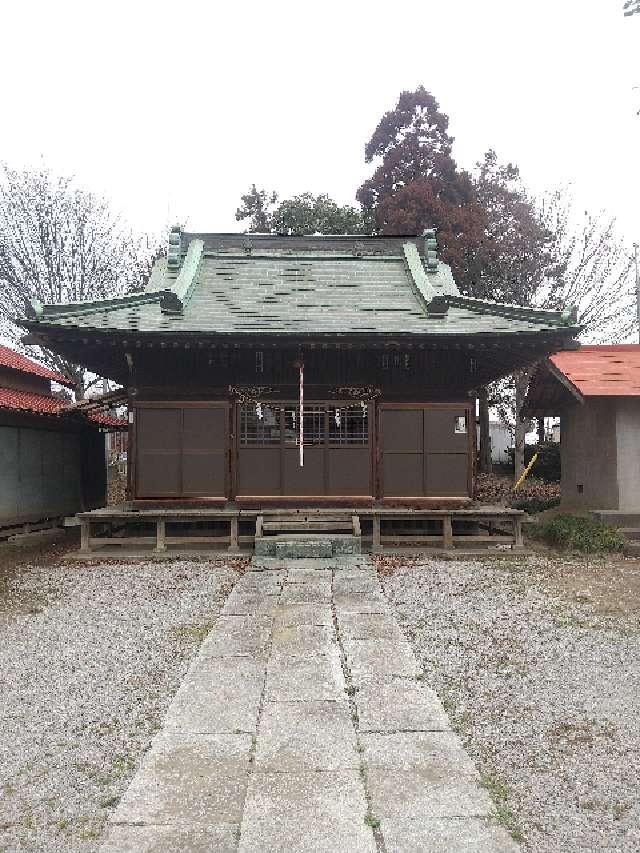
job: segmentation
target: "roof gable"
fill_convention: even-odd
[[[549,361],[558,369],[583,397],[598,396],[640,396],[640,345],[636,344],[626,345],[596,345],[582,346],[579,350],[561,352],[551,356]]]
[[[46,379],[71,387],[73,384],[66,377],[43,366],[35,362],[29,358],[3,345],[0,345],[0,366],[15,370],[21,373]]]

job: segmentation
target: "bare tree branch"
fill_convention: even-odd
[[[55,176],[46,168],[35,171],[18,171],[0,163],[0,334],[20,348],[21,331],[15,321],[28,313],[31,301],[36,299],[43,303],[75,302],[105,298],[143,289],[159,244],[147,237],[135,236],[110,210],[107,201],[74,186],[71,178]],[[75,383],[77,395],[82,396],[86,383],[84,370],[53,353],[42,349],[39,357],[46,365],[58,371]]]

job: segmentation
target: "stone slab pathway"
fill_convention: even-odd
[[[232,853],[290,852],[316,853],[511,853],[519,848],[490,820],[492,806],[436,694],[427,686],[411,649],[390,610],[368,558],[342,557],[300,560],[256,559],[228,598],[219,619],[190,668],[145,759],[113,815],[101,853]]]

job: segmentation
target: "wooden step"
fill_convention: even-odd
[[[308,530],[321,531],[338,531],[343,530],[349,532],[352,530],[352,523],[350,519],[348,521],[342,522],[308,521],[270,522],[264,521],[263,526],[263,532],[288,531],[304,531]]]
[[[281,533],[332,533],[341,532],[350,533],[356,536],[360,537],[360,525],[358,516],[331,515],[319,517],[315,515],[296,514],[296,515],[284,515],[276,518],[272,515],[265,517],[261,515],[256,518],[256,538],[265,535],[277,535]]]

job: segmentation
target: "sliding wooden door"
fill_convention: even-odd
[[[228,494],[228,405],[224,403],[139,403],[134,410],[135,443],[134,445],[136,498],[225,498]]]

